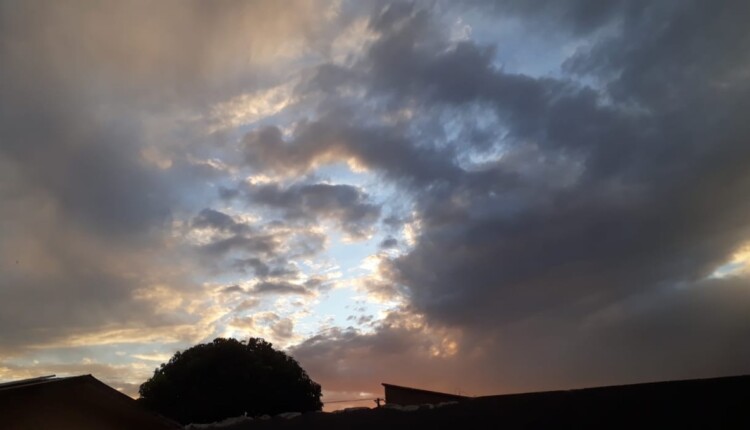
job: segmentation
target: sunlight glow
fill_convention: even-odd
[[[708,278],[724,278],[732,276],[736,276],[746,274],[750,271],[750,244],[745,244],[736,251],[728,261],[717,268]]]

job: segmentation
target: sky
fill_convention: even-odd
[[[0,10],[0,380],[89,373],[132,396],[155,369],[177,351],[219,337],[261,337],[291,354],[323,389],[325,402],[382,396],[381,382],[470,395],[493,394],[750,373],[750,28],[749,1],[502,0],[364,1],[1,1]]]

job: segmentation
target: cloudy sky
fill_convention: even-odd
[[[130,394],[176,351],[219,336],[262,337],[291,353],[323,388],[328,401],[380,395],[380,381],[473,395],[749,373],[750,361],[750,3],[745,1],[506,0],[219,2],[179,1],[17,1],[0,2],[0,381],[38,375],[90,373]]]

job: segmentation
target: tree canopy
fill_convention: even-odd
[[[140,386],[140,401],[147,407],[184,424],[211,422],[245,414],[250,416],[291,411],[302,412],[321,410],[321,386],[311,380],[295,359],[281,351],[275,350],[270,343],[258,338],[251,338],[244,342],[235,339],[217,338],[213,342],[197,345],[176,354],[167,362],[155,370],[154,375]]]

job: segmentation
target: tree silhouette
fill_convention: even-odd
[[[321,386],[314,382],[293,358],[272,348],[272,344],[262,339],[250,338],[246,343],[234,339],[217,338],[213,342],[194,346],[182,352],[178,352],[165,364],[156,369],[153,376],[140,386],[140,402],[151,409],[184,424],[211,422],[245,414],[250,415],[274,414],[290,411],[303,412],[321,410]]]

